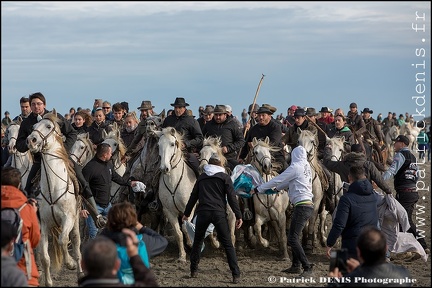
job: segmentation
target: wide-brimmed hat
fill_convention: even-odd
[[[184,107],[189,106],[189,104],[185,102],[185,99],[181,97],[177,97],[175,100],[175,102],[169,105],[176,107]]]
[[[269,104],[262,104],[262,107],[266,107],[267,108],[273,113],[275,113],[277,110],[277,108]]]
[[[366,113],[373,114],[373,110],[371,110],[368,108],[364,108],[362,112],[362,113]]]
[[[270,115],[274,114],[273,113],[268,107],[262,106],[261,106],[256,113],[259,114],[266,113]]]
[[[328,113],[331,113],[332,111],[327,107],[322,107],[320,111],[318,111],[322,113],[322,112],[326,113],[324,112]]]
[[[213,105],[206,105],[205,109],[201,112],[205,115],[207,115],[213,113],[214,113],[214,109]]]
[[[317,114],[316,110],[314,109],[316,108],[309,107],[308,109],[307,107],[306,114],[306,115],[310,117],[312,116],[316,116]]]
[[[226,106],[224,105],[216,105],[216,107],[214,109],[213,113],[216,114],[226,114],[228,113],[226,109]]]
[[[306,111],[302,108],[297,108],[294,113],[294,117],[299,116],[306,116]]]
[[[248,111],[249,115],[251,112],[257,112],[259,108],[259,105],[255,103],[254,106],[251,104],[249,106]]]
[[[151,101],[145,101],[147,100],[143,101],[142,100],[141,106],[136,109],[143,110],[150,110],[154,108],[156,106],[152,106],[152,105]]]
[[[408,146],[409,146],[410,141],[409,140],[406,136],[402,135],[400,135],[393,141],[396,142],[401,142]]]

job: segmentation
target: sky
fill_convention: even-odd
[[[230,104],[236,117],[256,99],[256,103],[273,105],[285,116],[290,105],[313,107],[318,111],[324,106],[343,109],[347,113],[350,102],[356,102],[360,111],[367,107],[374,111],[374,119],[380,112],[386,117],[388,112],[409,113],[417,120],[430,115],[431,9],[429,1],[383,2],[286,2],[165,1],[131,2],[126,1],[76,2],[1,1],[1,114],[8,110],[13,118],[20,113],[19,98],[38,92],[44,93],[48,110],[55,109],[64,115],[72,107],[91,108],[95,98],[101,98],[113,103],[127,101],[131,111],[138,111],[141,101],[150,100],[158,113],[164,109],[171,109],[176,97],[184,97],[195,116],[199,106],[222,104]],[[265,75],[257,95],[261,75]]]

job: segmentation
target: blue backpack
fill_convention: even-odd
[[[123,284],[134,284],[135,281],[132,268],[130,264],[129,257],[125,246],[122,246],[117,243],[116,242],[118,256],[121,262],[121,266],[117,273],[118,277]],[[138,234],[137,236],[139,244],[138,245],[138,253],[143,261],[146,267],[150,269],[150,264],[146,246],[144,241],[142,239],[142,234]]]

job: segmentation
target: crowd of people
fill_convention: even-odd
[[[368,262],[377,265],[389,258],[385,236],[381,235],[376,190],[380,189],[388,195],[393,195],[405,210],[410,226],[408,230],[417,240],[425,252],[430,253],[425,240],[420,236],[412,219],[420,195],[416,189],[418,165],[416,157],[410,149],[410,140],[403,134],[393,140],[396,154],[387,164],[383,158],[372,159],[372,150],[380,152],[385,148],[385,135],[393,125],[400,127],[407,123],[421,128],[418,137],[418,158],[429,162],[431,131],[424,122],[415,123],[408,113],[396,119],[396,113],[389,112],[384,120],[381,114],[373,120],[373,110],[367,107],[359,111],[356,103],[351,103],[347,115],[341,107],[334,111],[328,107],[322,107],[318,112],[312,107],[289,106],[287,116],[279,115],[274,118],[277,108],[269,104],[252,104],[241,112],[241,122],[234,116],[230,105],[222,104],[200,106],[197,117],[193,115],[185,98],[177,97],[166,114],[161,127],[173,127],[183,135],[183,150],[198,178],[182,220],[187,221],[198,200],[195,240],[191,254],[191,277],[197,277],[202,243],[208,224],[213,223],[226,252],[234,283],[240,283],[240,272],[234,247],[231,242],[225,213],[227,200],[235,214],[237,230],[243,222],[231,179],[220,166],[220,159],[213,156],[201,174],[198,168],[198,157],[204,137],[215,136],[220,137],[222,150],[231,171],[239,164],[248,164],[253,139],[269,138],[271,145],[281,149],[272,150],[272,159],[278,176],[254,189],[253,194],[272,189],[276,192],[288,188],[290,201],[294,206],[287,243],[292,249],[292,266],[282,271],[304,277],[312,276],[314,263],[310,263],[301,245],[300,234],[313,211],[311,170],[305,149],[298,144],[300,130],[309,130],[315,135],[320,163],[328,178],[332,172],[338,173],[344,181],[350,183],[349,188],[340,199],[327,242],[328,257],[338,238],[342,237],[342,248],[347,248],[351,263],[362,263],[351,275],[371,274],[379,278],[383,275],[368,271]],[[84,247],[82,265],[87,275],[79,282],[81,286],[94,285],[158,285],[149,263],[150,257],[161,254],[168,244],[166,238],[139,223],[134,206],[129,203],[110,203],[110,190],[112,181],[131,188],[141,184],[137,181],[123,178],[115,172],[111,161],[112,147],[104,142],[104,136],[115,124],[127,149],[124,161],[131,159],[140,152],[146,140],[146,124],[148,119],[157,114],[150,100],[144,100],[138,108],[140,114],[130,110],[127,102],[113,103],[96,98],[91,109],[72,108],[63,116],[57,113],[66,151],[70,151],[79,134],[88,133],[96,152],[95,157],[82,168],[71,159],[81,187],[80,192],[85,200],[80,216],[86,218],[91,240]],[[26,184],[21,187],[20,175],[11,168],[7,146],[6,127],[13,121],[19,121],[20,127],[16,147],[19,152],[27,152],[27,138],[33,130],[33,125],[49,112],[44,94],[38,92],[20,99],[21,114],[11,119],[8,112],[2,120],[2,206],[18,207],[19,203],[28,201],[32,204],[22,213],[33,250],[37,246],[40,237],[36,201],[43,201],[34,180],[41,166],[41,153],[33,153],[34,161]],[[332,159],[325,142],[332,137],[344,137],[344,159]],[[14,234],[2,234],[2,266]],[[18,263],[30,286],[39,286],[36,267],[30,276],[27,270]],[[394,192],[385,181],[394,177]],[[292,151],[289,158],[285,149],[286,145]],[[373,255],[375,249],[386,255]],[[22,277],[17,277],[16,283],[23,284]],[[2,286],[6,278],[2,270]],[[336,278],[339,271],[332,271]]]

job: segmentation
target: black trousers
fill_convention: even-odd
[[[190,259],[191,262],[190,267],[191,272],[195,272],[198,270],[198,266],[200,259],[200,255],[201,247],[205,237],[205,233],[210,223],[214,225],[216,230],[218,239],[223,247],[224,247],[228,262],[228,264],[233,276],[240,276],[240,270],[237,262],[237,258],[234,246],[233,246],[228,223],[226,213],[225,211],[199,211],[197,214],[195,233]]]
[[[415,208],[415,204],[418,202],[419,196],[418,192],[415,191],[411,192],[403,192],[397,191],[396,195],[396,199],[405,209],[407,211],[409,223],[410,223],[410,228],[407,232],[411,232],[425,250],[427,247],[427,245],[425,240],[422,236],[422,238],[418,238],[419,236],[417,232],[416,226],[412,218],[413,213]]]

